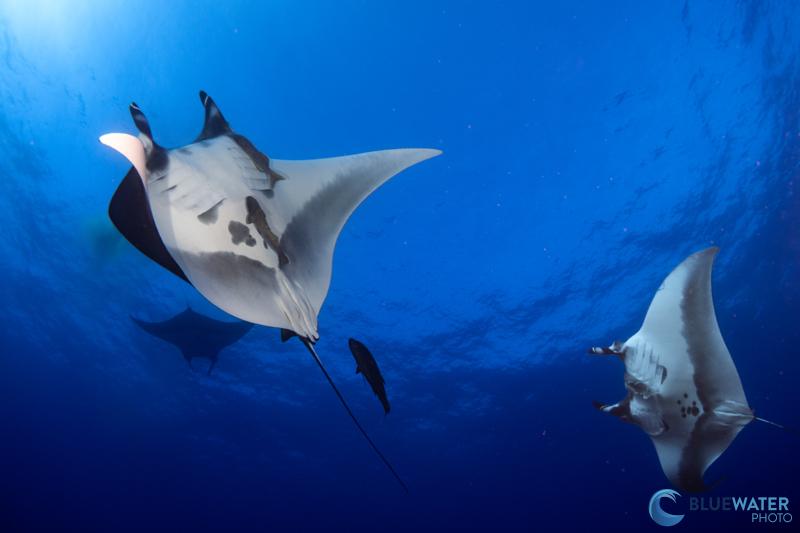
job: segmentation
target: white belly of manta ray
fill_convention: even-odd
[[[280,210],[271,209],[268,193],[252,190],[239,180],[227,178],[242,174],[239,164],[246,161],[246,155],[226,136],[198,143],[169,152],[169,165],[165,173],[148,177],[146,188],[155,223],[166,247],[194,286],[210,301],[225,311],[243,320],[261,325],[286,328],[312,340],[318,339],[316,313],[302,287],[287,276],[279,267],[279,241],[288,221],[282,219]],[[207,198],[195,194],[199,174],[203,178],[199,184],[226,192],[225,199],[217,201],[213,195]],[[249,214],[246,198],[254,199],[269,225],[261,224]]]
[[[709,414],[720,423],[732,425],[744,425],[752,419],[752,412],[746,404],[729,400],[724,402],[703,405],[694,378],[695,369],[689,361],[683,365],[671,365],[669,371],[664,364],[670,351],[687,351],[686,344],[668,345],[652,341],[642,334],[638,333],[624,343],[626,372],[625,379],[626,387],[631,394],[631,414],[633,421],[652,437],[661,436],[669,428],[669,438],[685,437],[690,434],[699,416],[705,413],[704,408],[710,409]]]

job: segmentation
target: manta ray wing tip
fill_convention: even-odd
[[[687,257],[685,261],[696,260],[713,260],[720,251],[720,247],[715,245],[702,249],[694,253]]]
[[[404,148],[406,149],[391,150],[393,151],[401,153],[405,152],[405,154],[413,156],[417,163],[436,157],[442,154],[444,152],[442,150],[431,148]]]
[[[408,148],[410,149],[400,150],[397,152],[403,153],[404,151],[403,157],[408,159],[411,164],[417,164],[443,154],[442,150],[430,148]]]

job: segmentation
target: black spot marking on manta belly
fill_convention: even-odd
[[[218,220],[219,215],[218,210],[220,206],[224,200],[222,200],[216,204],[206,211],[197,216],[199,221],[206,225],[210,225],[215,224]]]
[[[237,221],[229,221],[228,229],[231,235],[233,244],[238,245],[243,242],[248,246],[253,247],[256,243],[255,239],[251,236],[249,227]]]
[[[690,407],[689,405],[683,406],[681,399],[677,400],[678,405],[681,405],[681,415],[683,419],[690,415],[696,417],[700,415],[700,410],[697,405],[697,401],[692,399],[692,404]],[[688,394],[684,393],[684,398],[688,398]]]
[[[186,155],[190,155],[192,154],[192,150],[186,147],[184,147],[178,149],[178,152]]]
[[[281,248],[280,241],[270,228],[267,221],[266,215],[258,203],[255,197],[249,195],[246,199],[246,205],[247,213],[245,221],[249,224],[253,224],[261,237],[264,247],[268,249],[271,248],[277,253],[280,266],[284,266],[290,261]]]

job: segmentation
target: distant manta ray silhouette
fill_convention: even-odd
[[[253,328],[252,323],[242,321],[230,322],[216,320],[196,312],[187,306],[185,310],[169,319],[159,322],[149,322],[130,316],[131,320],[147,333],[173,345],[179,349],[189,366],[193,368],[192,359],[196,357],[210,359],[210,364],[207,372],[209,376],[217,364],[220,351],[238,341]]]
[[[155,143],[148,121],[135,102],[129,106],[139,137],[121,133],[104,134],[99,141],[123,154],[133,165],[114,194],[109,207],[109,217],[126,239],[150,258],[194,286],[204,297],[233,316],[260,325],[281,328],[284,339],[296,334],[307,348],[362,435],[407,492],[407,487],[358,421],[331,378],[312,345],[318,340],[317,317],[329,289],[333,254],[337,238],[348,217],[369,194],[396,173],[442,152],[428,149],[397,149],[317,160],[291,161],[270,159],[243,136],[233,131],[212,99],[202,90],[199,97],[205,109],[204,129],[193,143],[170,151]]]
[[[589,354],[618,356],[625,364],[625,383],[628,395],[620,402],[610,405],[594,402],[596,408],[642,428],[653,440],[663,472],[673,484],[680,489],[692,492],[707,490],[703,476],[708,467],[727,449],[741,429],[754,419],[785,429],[789,428],[754,416],[754,412],[748,405],[739,375],[719,329],[714,309],[711,290],[712,267],[718,248],[712,247],[689,256],[665,279],[652,300],[641,329],[624,343],[617,341],[607,348],[590,348]]]

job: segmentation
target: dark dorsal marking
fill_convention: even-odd
[[[206,92],[201,90],[199,96],[205,110],[205,117],[203,129],[195,142],[214,138],[223,135],[232,133],[232,130],[214,101]]]
[[[253,224],[261,237],[265,248],[272,248],[278,256],[279,260],[279,266],[284,266],[290,261],[281,248],[280,240],[272,231],[269,226],[264,212],[253,195],[246,198],[246,208],[247,210],[246,223]]]
[[[259,151],[249,139],[239,134],[231,133],[230,136],[245,153],[253,163],[257,170],[265,174],[269,179],[270,187],[273,188],[276,182],[287,178],[271,169],[268,156]]]
[[[705,334],[705,324],[694,322],[687,311],[691,309],[696,314],[703,317],[715,317],[713,302],[706,298],[711,284],[710,269],[690,278],[690,282],[683,290],[681,305],[683,328],[681,332],[687,344],[689,358],[694,369],[693,380],[700,409],[695,405],[688,407],[689,395],[686,391],[683,395],[687,405],[685,416],[692,415],[696,417],[693,428],[682,450],[678,468],[677,485],[687,491],[697,492],[710,489],[703,480],[703,470],[709,464],[708,458],[716,453],[715,447],[729,438],[731,429],[729,425],[716,423],[713,410],[722,395],[717,385],[707,377],[716,375],[713,360],[706,355],[713,353],[713,347]]]
[[[255,246],[256,242],[250,233],[250,229],[245,225],[237,221],[229,221],[228,229],[231,235],[233,244],[238,245],[243,242],[249,247]]]
[[[112,222],[118,230],[132,245],[149,258],[182,279],[188,282],[187,277],[169,253],[159,235],[155,224],[141,179],[135,169],[131,168],[117,189],[109,204],[109,216]]]

